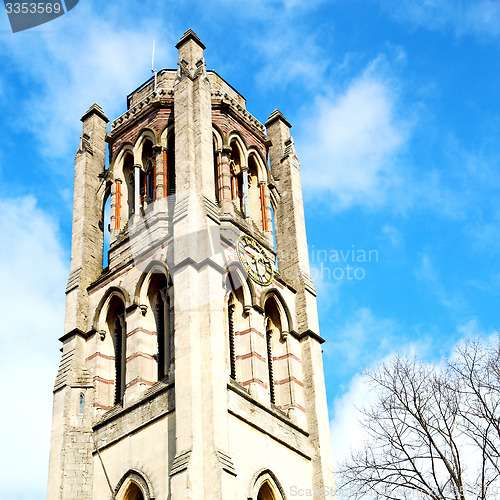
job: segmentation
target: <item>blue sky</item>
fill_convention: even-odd
[[[157,67],[176,68],[176,43],[187,28],[194,29],[206,45],[207,67],[214,69],[247,98],[247,109],[263,123],[276,107],[293,123],[292,133],[301,162],[308,236],[318,294],[326,379],[336,460],[343,458],[356,433],[354,409],[369,398],[360,372],[397,353],[411,353],[432,363],[449,354],[465,336],[490,335],[500,327],[500,203],[500,144],[498,140],[500,128],[500,3],[496,1],[406,0],[293,0],[137,1],[105,2],[82,0],[69,14],[38,28],[12,35],[5,12],[0,8],[0,85],[2,142],[0,148],[0,227],[4,236],[0,251],[2,322],[0,329],[0,373],[4,381],[0,423],[4,432],[0,455],[2,494],[11,499],[42,499],[45,495],[51,410],[51,391],[60,355],[58,341],[63,331],[64,291],[69,270],[69,261],[74,158],[81,129],[80,116],[96,101],[111,119],[125,111],[126,95],[150,77],[152,40],[156,40]],[[372,250],[372,262],[335,262],[323,257]],[[358,269],[358,279],[347,279],[346,264]]]

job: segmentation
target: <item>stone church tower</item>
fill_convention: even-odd
[[[191,29],[180,39],[178,70],[163,70],[128,96],[127,111],[110,125],[102,109],[95,103],[82,118],[83,130],[76,157],[72,247],[61,363],[55,384],[48,493],[48,500],[168,500],[284,500],[297,496],[323,498],[333,487],[329,426],[315,292],[310,276],[299,165],[290,133],[290,125],[279,111],[274,111],[264,126],[247,111],[245,99],[215,72],[206,70],[203,44]],[[103,246],[108,228],[110,241],[103,266]]]

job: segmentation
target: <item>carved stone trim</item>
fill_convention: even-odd
[[[184,471],[188,468],[192,451],[193,450],[188,450],[176,455],[173,461],[172,466],[170,473],[171,477],[179,473]]]
[[[220,450],[216,450],[216,453],[217,457],[222,469],[230,474],[234,476],[238,476],[232,460],[230,456]]]

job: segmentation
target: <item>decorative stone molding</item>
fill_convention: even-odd
[[[187,469],[189,464],[192,451],[190,449],[179,454],[174,458],[171,469],[170,474],[171,477]]]

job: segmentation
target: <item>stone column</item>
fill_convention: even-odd
[[[223,276],[225,272],[220,251],[220,229],[215,198],[212,126],[211,91],[203,56],[204,45],[192,31],[188,31],[177,45],[179,52],[179,68],[174,86],[174,104],[176,179],[176,193],[173,220],[172,278],[175,297],[175,394],[176,452],[171,471],[171,500],[232,499],[237,497],[234,483],[235,471],[227,466],[229,446],[228,437],[226,346]]]
[[[122,197],[122,193],[121,186],[122,188],[122,183],[121,179],[117,179],[115,183],[114,214],[114,225],[112,225],[112,229],[119,230],[121,227],[121,217]],[[113,207],[111,207],[111,211],[113,212]]]
[[[308,430],[316,452],[312,460],[313,472],[313,488],[318,489],[333,487],[331,447],[321,348],[322,339],[319,335],[319,328],[316,301],[316,294],[310,275],[310,271],[305,224],[299,162],[290,133],[291,126],[281,113],[275,109],[266,123],[271,144],[270,151],[270,160],[273,176],[279,180],[280,200],[275,213],[275,230],[277,251],[280,274],[297,289],[296,304],[298,333],[301,339],[301,345],[304,379],[305,409]]]
[[[155,201],[166,197],[165,173],[166,162],[164,156],[164,149],[160,145],[156,145],[153,149],[155,161]]]

